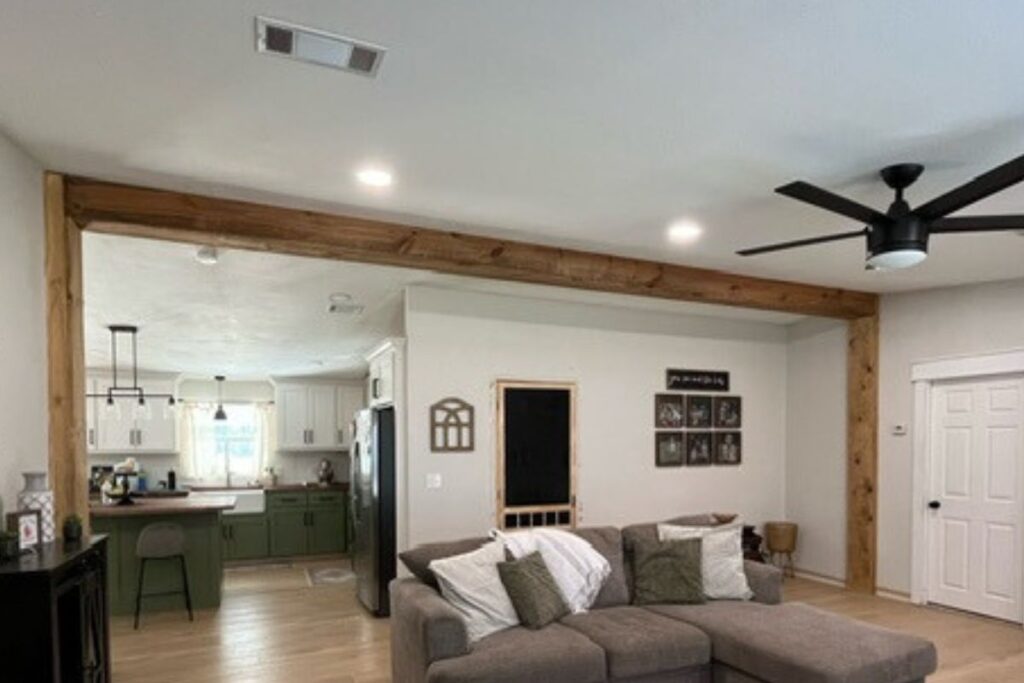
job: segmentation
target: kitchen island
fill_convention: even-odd
[[[108,534],[108,589],[110,609],[113,614],[133,614],[138,583],[139,562],[135,554],[137,539],[142,529],[151,523],[171,522],[182,526],[186,537],[186,556],[193,606],[197,609],[216,608],[220,605],[223,574],[222,513],[235,507],[235,497],[227,495],[212,497],[154,498],[136,499],[133,505],[126,506],[93,504],[89,509],[93,533]],[[147,563],[145,593],[157,593],[182,590],[180,571],[176,561]],[[184,609],[184,598],[180,595],[166,595],[143,599],[143,614],[163,609]]]

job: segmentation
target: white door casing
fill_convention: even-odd
[[[926,512],[927,564],[927,601],[1014,621],[1022,621],[1022,585],[1024,578],[1022,531],[1024,477],[1024,382],[1019,376],[1010,376],[936,381],[930,385],[927,445],[927,485],[929,501],[939,506]]]

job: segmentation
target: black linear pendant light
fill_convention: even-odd
[[[108,410],[117,411],[115,400],[124,399],[129,399],[137,403],[137,409],[141,411],[148,411],[147,398],[167,399],[167,409],[172,410],[176,404],[176,399],[173,394],[163,393],[148,393],[139,385],[138,376],[138,347],[137,343],[138,327],[133,325],[110,325],[108,329],[111,335],[111,384],[103,391],[96,393],[87,393],[87,398],[104,398]],[[131,340],[131,384],[122,384],[120,380],[117,354],[118,344],[118,337],[126,334]]]
[[[216,411],[214,415],[214,420],[221,421],[227,421],[227,415],[223,405],[223,383],[226,377],[219,375],[214,377],[217,382],[218,404]]]

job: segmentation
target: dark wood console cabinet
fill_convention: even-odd
[[[22,683],[107,683],[111,680],[108,608],[106,590],[106,536],[95,536],[89,541],[67,546],[60,541],[43,545],[37,553],[0,563],[0,617],[3,621],[0,642],[0,680]]]

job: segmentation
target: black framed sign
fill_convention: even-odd
[[[667,369],[666,385],[668,390],[706,391],[711,392],[715,391],[728,392],[730,388],[730,379],[729,372],[723,371],[717,371],[682,369]]]

